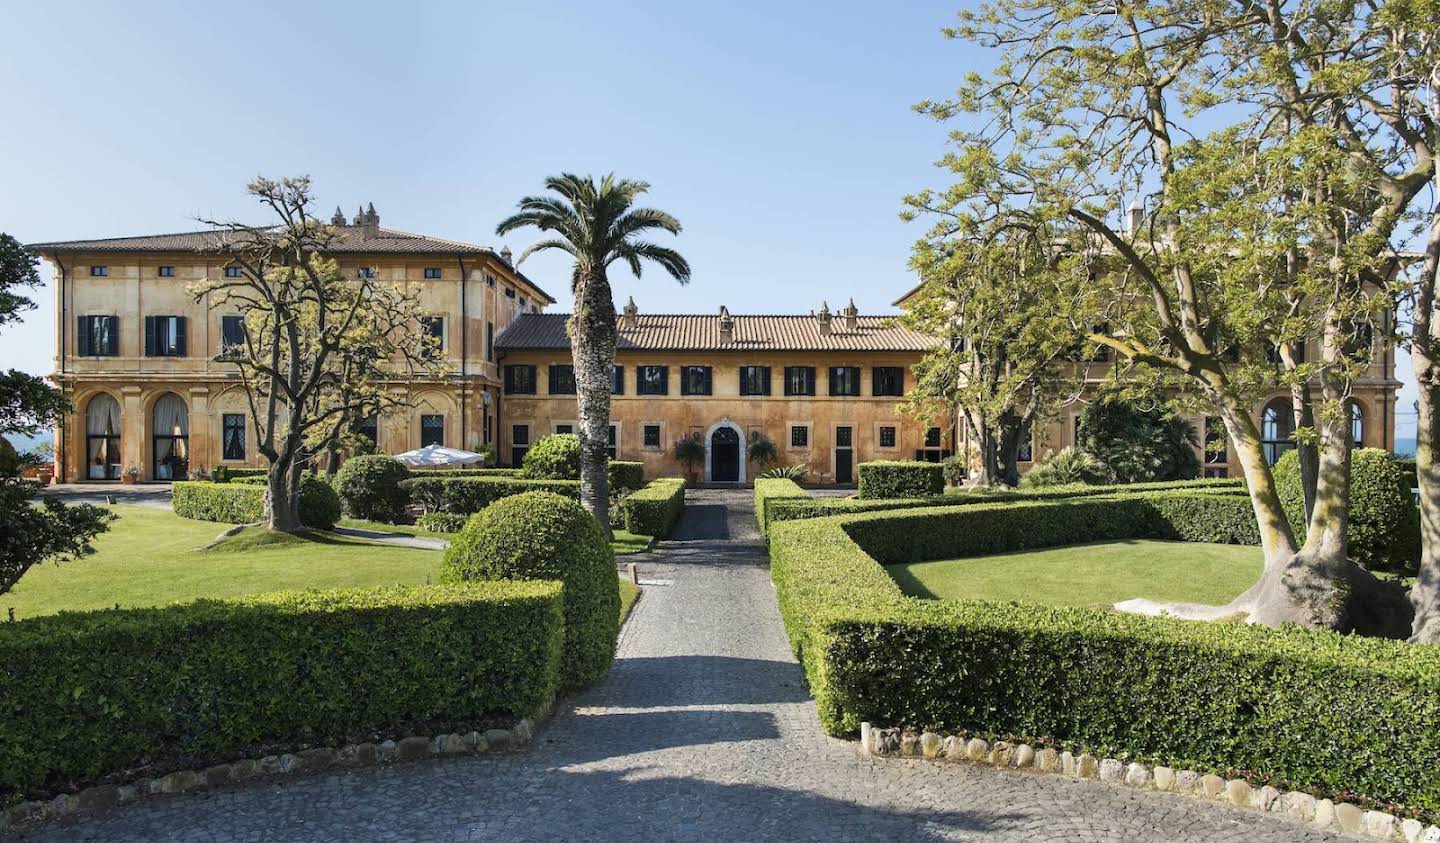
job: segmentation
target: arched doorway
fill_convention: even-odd
[[[188,476],[188,409],[183,399],[173,393],[167,393],[156,401],[153,411],[152,442],[153,478],[157,480],[185,480]]]
[[[1274,465],[1285,452],[1295,448],[1294,433],[1294,415],[1291,403],[1287,398],[1276,398],[1266,404],[1262,412],[1261,427],[1261,441],[1263,453],[1268,464]]]
[[[711,430],[707,444],[707,464],[709,480],[713,482],[739,482],[743,480],[743,464],[740,445],[740,430],[729,423],[720,423]]]
[[[118,402],[110,395],[102,393],[91,398],[86,409],[86,480],[117,480],[121,478],[120,421],[120,408]]]

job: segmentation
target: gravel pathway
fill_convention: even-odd
[[[761,840],[986,839],[1016,841],[1281,841],[1343,839],[1291,821],[1178,797],[1047,775],[911,760],[872,760],[858,757],[852,743],[824,737],[798,667],[790,658],[750,508],[750,491],[692,490],[686,514],[672,539],[635,558],[648,585],[621,635],[619,659],[604,682],[562,705],[528,752],[511,756],[462,758],[326,775],[148,801],[65,827],[46,829],[32,839],[110,841],[349,840]]]

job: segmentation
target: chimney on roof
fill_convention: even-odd
[[[638,326],[638,309],[631,295],[623,307],[622,314],[622,330],[635,330]]]
[[[507,245],[503,245],[499,255],[503,262],[508,265],[514,265],[512,260],[513,254]]]
[[[1143,222],[1144,214],[1144,208],[1143,204],[1138,197],[1131,204],[1127,210],[1126,227],[1126,232],[1132,236],[1138,233]]]
[[[828,307],[828,303],[822,300],[822,305],[817,317],[819,332],[822,336],[828,336],[832,334],[831,323],[831,313]]]
[[[847,333],[855,333],[858,327],[858,311],[852,297],[849,301],[848,305],[841,311],[843,317],[844,331]]]
[[[373,203],[370,203],[364,213],[362,219],[361,227],[363,240],[370,240],[378,237],[380,219],[378,214],[375,210]]]
[[[726,307],[722,305],[719,310],[719,319],[720,341],[723,344],[728,344],[734,342],[734,320]]]
[[[346,219],[338,204],[335,213],[331,219],[331,224],[338,227],[347,225]]]

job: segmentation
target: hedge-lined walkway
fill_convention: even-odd
[[[1052,776],[914,761],[871,761],[857,756],[852,744],[823,736],[796,665],[790,658],[750,508],[749,490],[692,490],[685,516],[672,539],[638,559],[647,588],[622,634],[619,659],[606,679],[560,710],[527,754],[430,762],[238,788],[139,804],[72,827],[48,829],[38,840],[309,840],[712,839],[729,841],[806,839],[1187,840],[1327,840],[1340,838],[1285,820],[1186,799]]]

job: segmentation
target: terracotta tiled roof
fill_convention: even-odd
[[[620,317],[618,350],[717,351],[767,350],[772,351],[925,351],[937,342],[932,338],[896,324],[893,316],[858,316],[855,331],[845,331],[843,316],[831,317],[832,334],[822,335],[814,315],[734,315],[733,340],[721,342],[719,315],[677,314],[638,314],[636,328],[626,330]],[[570,314],[542,313],[520,315],[496,338],[496,347],[505,350],[538,349],[569,349],[569,341],[565,326]]]

